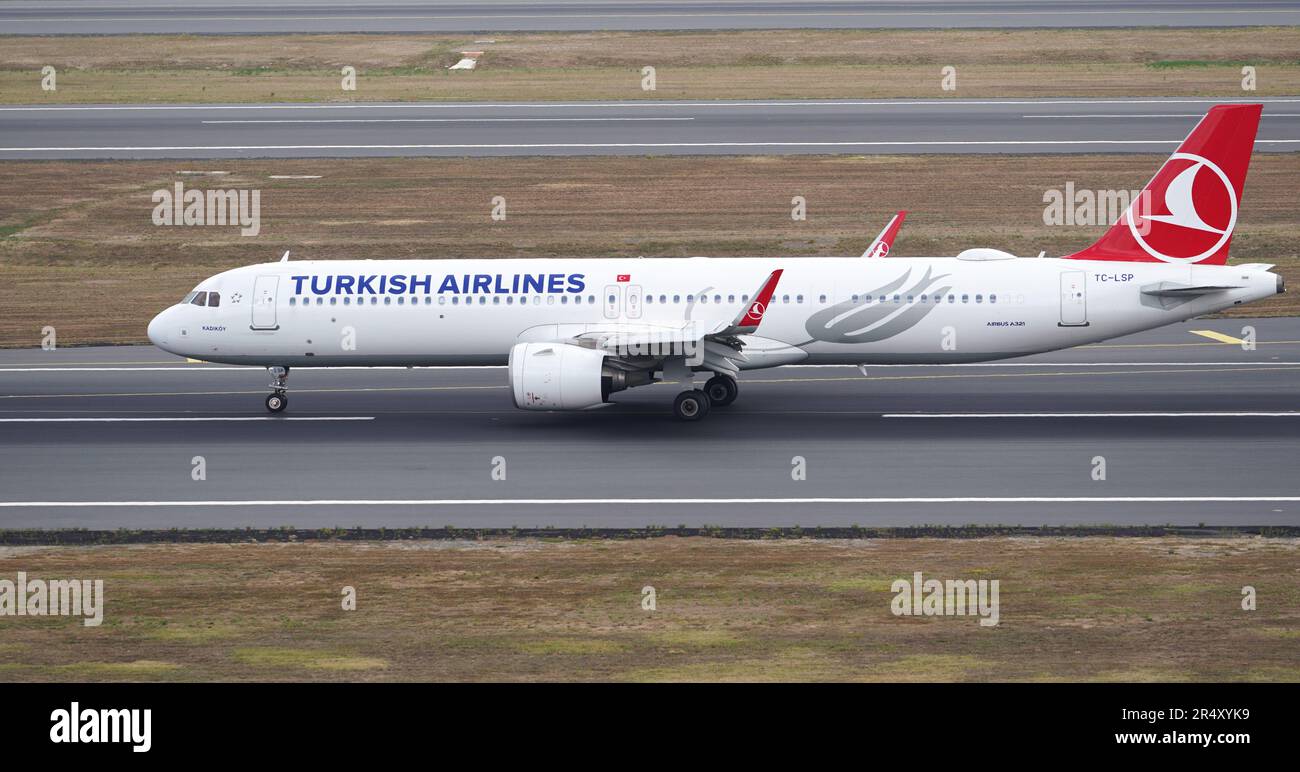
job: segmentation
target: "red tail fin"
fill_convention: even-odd
[[[1072,259],[1215,264],[1226,263],[1262,109],[1262,104],[1235,104],[1213,106],[1117,221],[1094,245],[1066,257]]]

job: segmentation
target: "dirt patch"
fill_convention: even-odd
[[[478,35],[382,35],[7,37],[0,53],[0,102],[243,102],[252,101],[673,99],[684,98],[850,98],[964,96],[1242,96],[1242,65],[1256,66],[1256,95],[1285,95],[1300,91],[1300,36],[1293,27],[1225,29],[1001,30],[786,30],[715,32],[613,32],[506,34],[488,36],[497,42],[474,45]],[[475,71],[448,72],[466,46],[485,51]],[[40,71],[46,65],[58,68],[57,91],[41,91]],[[957,92],[940,91],[940,69],[957,67]],[[359,78],[356,91],[341,90],[343,66],[356,67]],[[641,89],[641,67],[657,67],[657,90]]]
[[[509,540],[441,544],[432,550],[413,543],[201,544],[57,548],[0,554],[0,577],[103,578],[106,598],[104,624],[89,629],[73,618],[5,618],[0,678],[7,681],[76,680],[611,680],[880,680],[899,681],[1023,680],[1300,681],[1300,574],[1295,571],[1300,542],[1292,538],[1036,538],[741,541],[668,537],[622,542]],[[999,580],[998,626],[981,627],[976,616],[903,617],[891,613],[892,582],[921,571],[926,578]],[[1241,610],[1244,586],[1257,591],[1258,610]],[[356,589],[356,611],[340,608],[345,585]],[[642,609],[643,587],[655,588],[655,611]]]

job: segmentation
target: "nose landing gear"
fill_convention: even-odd
[[[268,367],[268,371],[272,376],[273,380],[270,386],[274,392],[266,398],[265,403],[267,410],[273,413],[279,413],[285,410],[288,404],[287,395],[287,379],[289,372],[289,367]]]

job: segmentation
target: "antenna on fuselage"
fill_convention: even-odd
[[[279,262],[287,262],[290,254],[290,250],[286,250]]]

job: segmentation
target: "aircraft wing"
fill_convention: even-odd
[[[744,344],[738,336],[757,332],[783,271],[778,269],[771,273],[742,309],[730,320],[687,320],[673,324],[654,324],[631,322],[612,322],[607,325],[589,325],[584,329],[567,337],[568,341],[605,351],[630,366],[647,363],[652,367],[667,358],[682,357],[692,366],[701,366],[718,371],[736,372],[746,359],[743,352]]]

